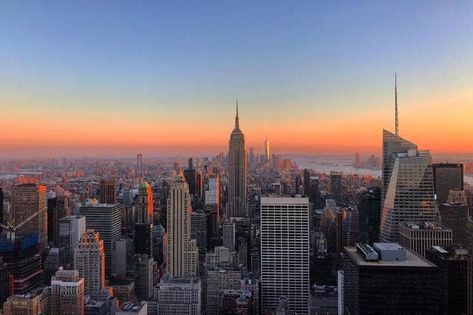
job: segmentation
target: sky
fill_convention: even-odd
[[[248,145],[262,152],[264,140],[267,136],[274,151],[285,154],[380,153],[382,128],[394,129],[394,72],[398,74],[400,132],[402,136],[437,154],[473,154],[473,1],[204,1],[12,1],[0,1],[0,157],[55,156],[132,156],[139,152],[155,156],[213,154],[226,150],[233,125],[236,97],[240,105],[240,123]]]

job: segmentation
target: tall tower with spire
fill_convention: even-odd
[[[399,129],[398,112],[398,104],[397,87],[397,73],[395,73],[395,132],[396,136],[399,136]]]
[[[267,136],[264,142],[264,146],[265,154],[266,161],[268,161],[269,162],[271,158],[270,151],[270,143],[267,138]]]
[[[238,102],[237,99],[236,106],[235,126],[230,136],[228,158],[228,174],[229,178],[227,212],[226,214],[227,218],[232,217],[247,217],[246,189],[246,180],[247,174],[246,161],[245,142],[244,135],[240,129],[239,123]]]

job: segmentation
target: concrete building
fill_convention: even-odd
[[[466,195],[464,190],[450,190],[449,195],[446,202],[439,204],[439,212],[442,225],[452,229],[453,239],[453,243],[469,247],[470,245],[468,226],[469,220],[469,207],[467,201]]]
[[[168,238],[166,264],[167,268],[167,275],[173,278],[180,278],[195,277],[197,274],[198,258],[198,252],[196,240],[191,239],[191,218],[192,209],[188,186],[181,173],[171,186],[170,193],[167,203],[167,228]]]
[[[160,281],[159,285],[155,287],[155,294],[154,298],[157,302],[158,314],[163,315],[200,315],[202,304],[201,300],[202,292],[201,283],[199,279],[172,279],[164,277]]]
[[[149,300],[153,295],[153,277],[154,259],[146,255],[137,255],[135,258],[135,270],[134,274],[135,280],[135,290],[137,297],[141,300]]]
[[[223,229],[223,246],[227,248],[231,251],[235,251],[235,223],[233,222],[227,221],[223,223],[222,231]]]
[[[408,222],[404,222],[399,225],[399,242],[401,246],[412,250],[425,257],[427,249],[433,246],[447,246],[453,244],[452,230],[437,223],[427,222],[416,223]]]
[[[99,234],[93,230],[88,229],[82,236],[78,246],[75,250],[74,257],[74,269],[78,270],[80,277],[84,278],[85,282],[85,294],[90,295],[97,294],[105,287],[105,263],[104,242],[100,239]]]
[[[76,270],[63,270],[61,267],[52,278],[51,285],[51,298],[50,302],[51,308],[51,314],[64,315],[84,315],[85,297],[84,279],[79,276],[79,272]]]
[[[116,186],[115,179],[101,179],[100,182],[100,191],[99,200],[101,204],[115,204],[117,203],[116,192]]]
[[[57,240],[60,256],[60,261],[61,265],[65,268],[72,268],[73,263],[73,259],[74,249],[78,246],[80,239],[82,235],[86,230],[86,220],[85,216],[78,215],[74,216],[68,216],[59,220],[58,235],[58,240]]]
[[[290,310],[299,314],[308,314],[310,293],[309,272],[309,212],[310,206],[308,198],[274,198],[262,197],[261,202],[261,279],[261,307],[263,311],[274,311],[278,305],[280,297],[286,297]]]
[[[97,204],[93,205],[89,205],[80,207],[79,212],[86,217],[86,229],[93,229],[100,234],[100,238],[104,243],[106,270],[105,268],[107,277],[111,274],[112,260],[112,247],[114,242],[120,238],[121,234],[121,205],[115,204]]]

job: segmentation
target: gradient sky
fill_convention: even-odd
[[[380,153],[382,127],[393,130],[393,73],[398,72],[401,135],[436,153],[473,153],[473,1],[165,1],[11,1],[0,1],[0,156],[32,156],[133,155],[139,151],[155,155],[183,155],[215,153],[226,150],[233,122],[235,97],[240,98],[240,122],[248,143],[261,152],[264,139],[267,135],[273,148],[280,153],[351,153],[356,151]]]

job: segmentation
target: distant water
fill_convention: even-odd
[[[348,175],[348,174],[367,175],[375,177],[381,177],[381,170],[377,169],[357,168],[350,164],[354,160],[347,157],[290,157],[300,168],[305,169],[303,168],[312,169],[321,173],[329,173],[332,171],[336,171],[341,172]]]

